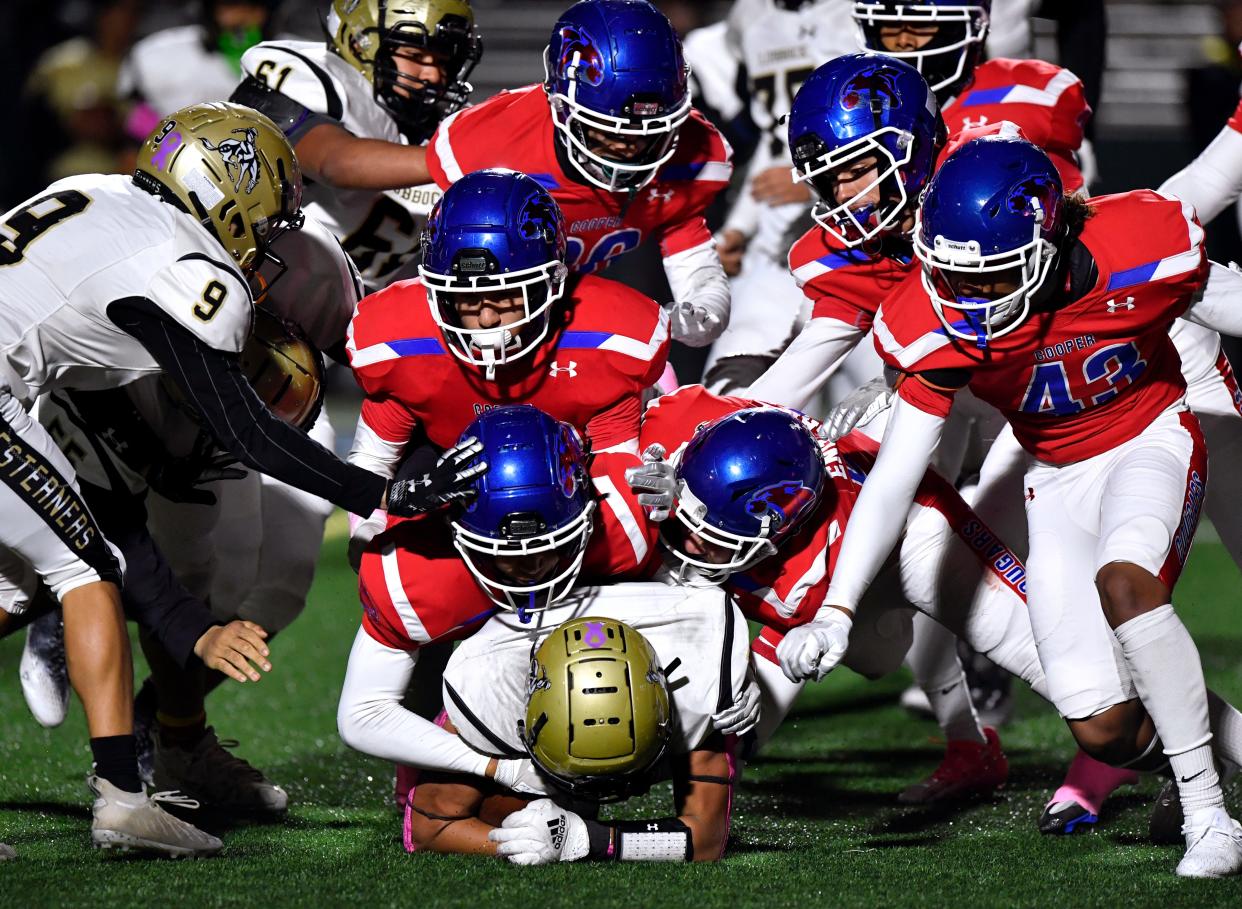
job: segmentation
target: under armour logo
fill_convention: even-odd
[[[1028,487],[1026,491],[1025,499],[1029,502],[1034,500],[1035,496],[1035,491],[1033,487]]]
[[[977,121],[967,117],[963,117],[963,129],[971,129],[985,126],[989,122],[987,116],[980,116]]]
[[[1114,299],[1108,300],[1105,304],[1109,313],[1113,313],[1119,310],[1131,310],[1135,308],[1134,297],[1127,297],[1124,301],[1119,303]]]
[[[675,193],[672,188],[662,190],[658,187],[653,186],[649,190],[651,201],[660,201],[667,203],[672,201]]]
[[[647,825],[647,832],[659,832],[660,827],[658,823],[650,822]]]
[[[798,36],[799,40],[806,38],[814,38],[816,34],[816,26],[812,24],[804,24],[799,24],[799,32]]]
[[[571,379],[577,376],[577,366],[576,361],[569,361],[568,365],[564,367],[559,366],[558,362],[554,360],[550,366],[550,375],[555,377],[562,373],[567,373]]]

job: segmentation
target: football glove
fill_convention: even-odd
[[[665,459],[666,451],[662,445],[653,442],[642,454],[642,466],[625,469],[625,476],[640,505],[648,509],[649,519],[658,522],[667,519],[674,505],[676,490],[675,468]]]
[[[551,792],[550,785],[529,759],[497,759],[492,779],[498,784],[515,792],[533,795],[547,795]]]
[[[757,725],[761,716],[761,696],[753,671],[748,670],[745,684],[736,701],[728,707],[711,716],[713,727],[723,735],[742,736],[754,729]]]
[[[895,391],[889,386],[885,376],[878,376],[846,395],[832,410],[825,421],[827,436],[832,441],[838,440],[859,425],[867,423],[892,405]]]
[[[237,460],[228,454],[217,453],[203,456],[192,455],[184,458],[164,458],[156,461],[146,472],[146,479],[150,487],[169,501],[187,504],[216,505],[217,496],[210,491],[199,487],[215,481],[240,479],[246,476],[246,470],[234,466]]]
[[[506,817],[501,827],[491,830],[488,835],[489,840],[498,844],[497,854],[518,865],[541,865],[561,861],[568,862],[585,858],[589,852],[589,837],[586,823],[579,816],[556,805],[552,800],[544,798],[533,802]]]
[[[466,499],[474,496],[473,482],[488,469],[485,460],[470,464],[483,450],[482,442],[471,436],[445,452],[430,471],[419,478],[391,481],[388,491],[386,508],[389,514],[399,517],[408,517],[436,510],[452,502]]]
[[[776,654],[783,673],[792,682],[800,682],[810,678],[819,681],[835,668],[848,650],[850,631],[852,627],[852,617],[844,611],[827,606],[820,609],[814,621],[789,631],[777,647]]]
[[[671,338],[692,347],[703,347],[709,345],[721,335],[727,326],[727,313],[720,313],[708,306],[688,301],[665,303],[663,309],[669,314]]]

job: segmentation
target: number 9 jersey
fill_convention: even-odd
[[[106,311],[113,302],[146,299],[210,348],[230,354],[239,353],[249,333],[253,312],[252,294],[240,271],[214,236],[187,215],[137,186],[128,175],[83,175],[57,181],[43,193],[4,215],[0,229],[0,391],[9,391],[27,407],[41,393],[65,386],[88,391],[116,387],[162,370],[138,340],[114,324]]]

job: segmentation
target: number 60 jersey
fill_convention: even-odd
[[[191,217],[140,188],[127,175],[83,175],[55,182],[41,195],[4,215],[0,227],[0,392],[8,391],[28,406],[40,393],[63,387],[92,391],[120,386],[161,370],[152,355],[134,338],[113,323],[106,310],[114,301],[147,299],[209,347],[228,353],[239,353],[250,331],[253,314],[252,295],[241,273],[215,238]]]

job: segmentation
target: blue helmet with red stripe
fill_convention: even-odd
[[[906,61],[922,74],[942,102],[956,93],[969,80],[982,57],[990,22],[991,0],[855,0],[852,14],[857,25],[862,47]]]
[[[951,154],[931,179],[915,221],[914,251],[922,266],[922,282],[947,333],[984,347],[993,339],[1014,330],[1027,317],[1033,300],[1049,287],[1056,273],[1054,264],[1065,233],[1064,196],[1060,174],[1045,152],[1011,130],[970,140]]]
[[[558,421],[532,405],[502,406],[478,416],[464,431],[461,438],[476,437],[484,447],[479,457],[487,462],[489,470],[475,481],[476,494],[452,524],[454,543],[477,582],[493,602],[522,616],[548,608],[569,593],[580,571],[591,532],[595,503],[588,471],[588,457],[578,433],[570,424]]]
[[[945,140],[945,128],[934,96],[923,77],[908,64],[880,54],[860,53],[838,57],[815,70],[793,100],[788,129],[796,182],[808,181],[820,199],[811,212],[818,223],[843,244],[853,247],[898,227],[924,188]],[[849,199],[838,199],[838,181],[861,185]]]
[[[434,318],[443,333],[449,350],[462,361],[485,368],[488,380],[493,378],[496,367],[529,354],[548,336],[551,306],[563,295],[568,270],[566,265],[567,235],[561,210],[549,193],[531,177],[513,170],[488,169],[468,173],[448,188],[433,209],[422,234],[422,257],[419,269]],[[472,301],[515,297],[519,292],[522,299],[520,311],[508,306],[508,315],[495,315],[497,322],[488,325],[481,309],[476,327],[465,326],[459,308],[464,295]]]
[[[676,525],[664,531],[664,543],[685,566],[716,582],[754,565],[776,552],[779,547],[820,504],[825,488],[825,470],[818,442],[797,413],[774,407],[756,407],[736,411],[699,428],[677,461]]]
[[[647,0],[583,0],[566,11],[556,23],[544,55],[546,91],[550,101],[555,127],[574,167],[589,183],[609,191],[633,191],[647,184],[675,152],[678,130],[692,111],[688,72],[679,38],[668,19]]]

